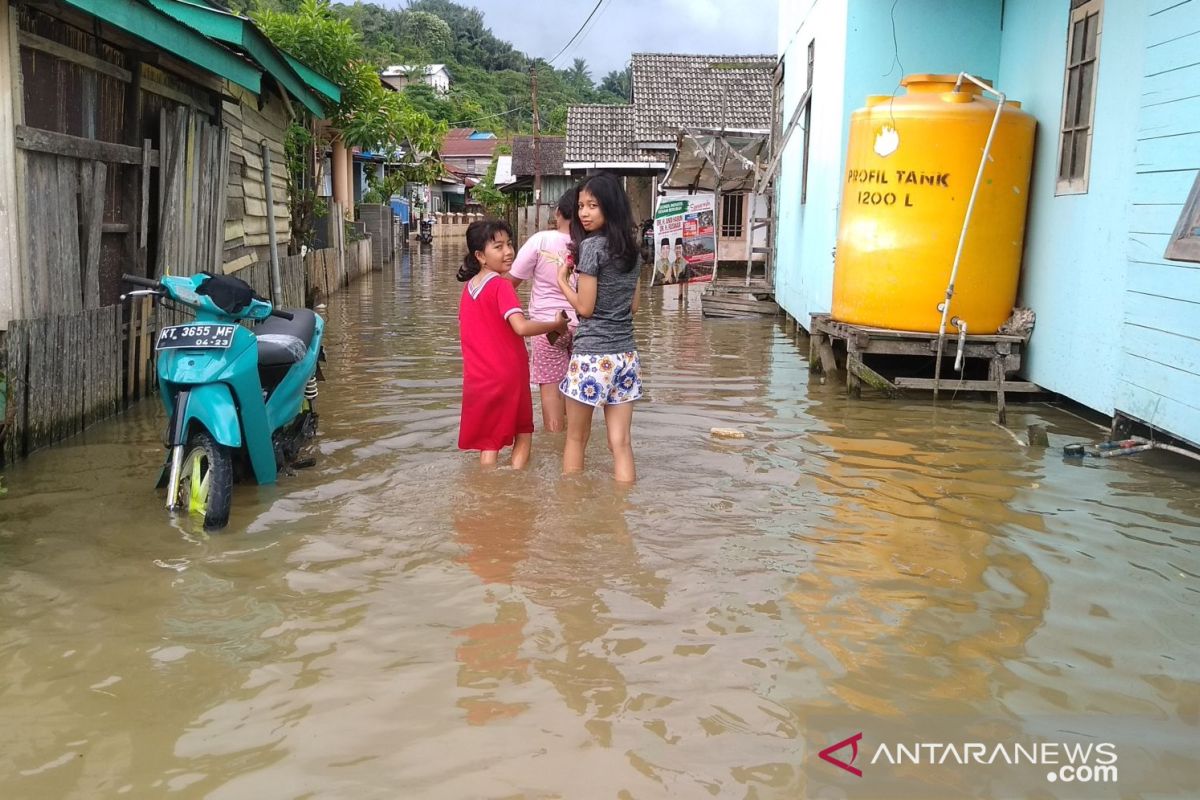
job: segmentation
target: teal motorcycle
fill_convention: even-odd
[[[156,338],[158,388],[169,421],[166,433],[167,457],[157,485],[166,489],[166,505],[169,510],[203,515],[205,529],[220,529],[228,523],[235,479],[250,478],[258,484],[274,484],[280,472],[308,464],[298,458],[304,443],[316,433],[317,417],[315,407],[324,321],[310,309],[277,310],[243,281],[231,276],[202,274],[152,280],[127,274],[123,281],[141,288],[124,296],[151,296],[168,307],[189,309],[194,318],[190,323],[161,327]]]

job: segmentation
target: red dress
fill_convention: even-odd
[[[463,398],[458,447],[464,450],[499,450],[514,443],[516,434],[533,433],[533,411],[530,391],[528,357],[523,339],[511,327],[507,317],[522,310],[512,283],[493,273],[474,292],[468,281],[460,301],[459,318],[463,368]]]

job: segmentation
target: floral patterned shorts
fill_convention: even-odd
[[[630,402],[642,398],[639,357],[636,351],[616,354],[576,354],[571,356],[566,375],[558,387],[565,396],[591,406],[600,407]]]

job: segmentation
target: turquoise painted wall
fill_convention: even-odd
[[[841,159],[845,149],[844,124],[844,86],[846,67],[847,0],[792,0],[779,3],[779,51],[783,57],[785,83],[783,121],[786,126],[807,86],[807,54],[809,42],[814,42],[814,89],[812,99],[810,158],[807,203],[801,205],[802,161],[805,131],[798,127],[788,142],[777,179],[778,225],[776,233],[775,286],[777,303],[807,328],[811,311],[829,310],[832,250],[836,236],[837,210],[841,189]]]
[[[1144,35],[1137,40],[1143,43],[1136,151],[1126,247],[1127,263],[1124,290],[1124,315],[1115,398],[1116,409],[1200,446],[1200,263],[1167,260],[1162,257],[1200,167],[1200,0],[1156,0],[1145,4]]]
[[[903,74],[969,72],[984,77],[995,77],[999,66],[1001,0],[903,0],[895,5],[895,36],[894,40],[891,0],[812,0],[808,2],[780,3],[780,52],[785,52],[786,106],[789,113],[805,89],[807,43],[815,39],[814,140],[811,146],[808,203],[800,205],[802,136],[798,130],[786,151],[780,182],[780,223],[777,239],[776,297],[781,306],[806,326],[812,313],[829,311],[832,297],[833,259],[850,113],[863,105],[868,94],[887,94],[897,87]]]
[[[1020,296],[1020,302],[1036,311],[1037,322],[1023,371],[1034,382],[1107,414],[1113,412],[1121,347],[1121,310],[1124,299],[1129,200],[1132,188],[1143,54],[1143,4],[1138,0],[1105,3],[1102,19],[1089,186],[1085,194],[1055,196],[1058,133],[1062,106],[1069,3],[1040,0],[1006,0],[998,86],[1039,120]]]

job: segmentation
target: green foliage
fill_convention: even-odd
[[[405,173],[398,171],[386,174],[381,180],[373,174],[367,176],[368,188],[363,195],[361,203],[368,203],[387,204],[393,195],[402,195],[409,180]]]
[[[416,109],[401,94],[384,89],[373,63],[368,60],[360,33],[349,21],[334,17],[326,0],[302,0],[294,13],[266,10],[259,13],[257,23],[276,45],[329,78],[342,89],[342,101],[329,112],[332,123],[348,145],[376,149],[405,144],[423,152],[433,149],[444,128]]]
[[[434,63],[437,59],[449,57],[454,43],[454,35],[449,25],[436,15],[427,12],[411,10],[400,14],[395,26],[398,31],[398,46],[425,58],[415,59],[422,63]]]
[[[453,126],[479,126],[504,135],[532,131],[532,107],[528,57],[491,33],[478,10],[447,0],[412,0],[406,9],[394,10],[370,3],[331,6],[332,14],[360,33],[367,58],[378,68],[399,64],[415,67],[433,63],[446,63],[453,82],[449,97],[440,97],[422,84],[410,85],[404,92],[411,105],[434,120]],[[611,81],[597,88],[584,61],[578,59],[569,69],[557,70],[538,60],[539,108],[543,132],[564,134],[567,107],[579,103],[627,103],[628,91],[613,91],[621,86]],[[283,2],[296,0],[257,0],[261,2]]]
[[[499,190],[495,185],[495,176],[498,165],[499,156],[511,154],[511,148],[507,146],[499,146],[485,176],[480,183],[471,189],[471,197],[478,201],[487,213],[494,216],[504,216],[511,203],[511,198]]]
[[[600,90],[622,98],[628,99],[631,95],[631,86],[632,76],[630,67],[626,67],[623,71],[611,71],[604,76],[599,85]]]

